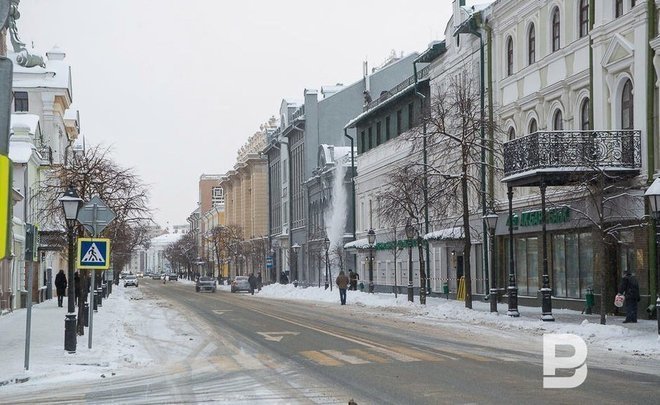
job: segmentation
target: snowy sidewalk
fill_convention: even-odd
[[[102,301],[102,305],[94,315],[92,350],[88,349],[88,328],[85,329],[85,336],[78,336],[76,353],[70,354],[64,351],[64,319],[67,311],[66,297],[63,308],[58,307],[56,298],[32,306],[31,350],[29,371],[24,370],[26,319],[26,309],[21,309],[0,317],[0,345],[3,349],[0,364],[0,391],[15,386],[23,386],[47,382],[91,380],[113,376],[118,370],[123,372],[143,368],[155,362],[154,356],[149,350],[149,339],[165,340],[171,342],[171,348],[167,354],[171,358],[185,357],[185,352],[176,350],[198,334],[190,325],[173,324],[168,314],[169,309],[157,300],[144,298],[140,288],[125,287],[113,285],[113,293]]]
[[[473,310],[465,309],[464,302],[435,297],[427,297],[427,305],[419,305],[419,296],[415,295],[415,303],[408,302],[406,294],[399,294],[397,299],[390,293],[380,293],[370,294],[358,291],[348,291],[347,304],[377,308],[391,312],[405,313],[418,320],[431,323],[450,322],[483,326],[497,330],[504,330],[530,334],[538,336],[547,333],[571,333],[582,337],[589,346],[647,357],[660,359],[660,338],[657,332],[657,321],[640,319],[637,324],[623,324],[624,317],[609,317],[606,325],[600,325],[600,315],[586,315],[574,310],[553,308],[554,322],[544,322],[540,320],[541,308],[519,306],[520,318],[513,318],[506,315],[507,305],[503,303],[498,304],[498,313],[490,313],[489,303],[473,300]],[[332,291],[317,287],[295,288],[291,285],[271,284],[263,288],[258,296],[278,299],[297,300],[305,300],[339,304],[339,294],[335,287]]]

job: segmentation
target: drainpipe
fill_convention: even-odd
[[[494,187],[494,170],[495,166],[494,153],[494,130],[493,85],[493,63],[488,63],[488,122],[489,126],[488,133],[488,143],[489,151],[488,162],[490,169],[488,173],[488,194],[490,198],[490,212],[495,213],[494,200],[495,202]],[[486,275],[490,274],[489,286],[490,288],[486,293],[491,295],[491,290],[498,288],[499,273],[496,266],[495,251],[496,237],[493,235],[492,239],[484,238],[484,242],[492,243],[490,250],[494,256],[490,257],[492,270],[488,269],[488,258],[484,262]],[[489,62],[493,60],[492,51],[492,29],[485,20],[483,25],[487,36],[487,49]],[[495,312],[496,310],[497,297],[491,297],[491,302],[495,302]],[[486,225],[483,230],[487,230]],[[488,256],[485,251],[484,256]]]
[[[647,0],[647,7],[648,20],[647,25],[648,34],[647,47],[647,70],[646,93],[647,103],[646,107],[647,157],[647,182],[649,186],[652,181],[655,171],[655,144],[654,140],[655,128],[654,116],[655,106],[655,86],[656,80],[653,62],[653,57],[654,51],[648,43],[651,40],[657,36],[656,21],[657,8],[654,0]],[[660,276],[657,271],[656,257],[657,242],[656,240],[657,236],[652,222],[648,229],[649,265],[650,297],[656,296],[658,283],[657,281]]]
[[[424,231],[425,235],[429,233],[429,222],[428,199],[428,170],[427,141],[427,124],[424,118],[424,109],[426,98],[426,96],[418,91],[417,86],[418,83],[417,60],[413,61],[414,79],[414,95],[420,99],[420,110],[422,119],[423,143],[423,188],[424,210]],[[430,278],[430,254],[428,245],[423,249],[425,250],[426,270],[426,283],[427,295],[431,293]]]
[[[594,129],[594,100],[594,95],[593,91],[594,87],[593,76],[593,68],[594,64],[593,59],[593,40],[592,33],[594,24],[595,14],[595,0],[590,0],[589,5],[589,73],[589,129],[592,130]]]
[[[355,173],[354,150],[354,138],[348,135],[347,128],[344,128],[344,136],[350,140],[351,154],[351,177],[352,199],[353,210],[352,214],[353,236],[353,240],[356,240],[356,203],[355,180]],[[357,272],[357,255],[353,255],[354,261],[353,267]]]
[[[266,154],[267,156],[267,165],[268,187],[268,251],[268,256],[270,256],[273,267],[275,264],[272,253],[272,221],[272,205],[273,197],[272,190],[271,167],[271,161],[270,150],[267,150]],[[271,272],[269,268],[267,274],[268,278],[268,282],[273,280],[270,280]]]

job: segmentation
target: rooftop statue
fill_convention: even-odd
[[[17,53],[16,60],[19,65],[28,68],[38,66],[45,68],[46,66],[42,56],[33,54],[28,51],[25,44],[20,39],[18,35],[18,30],[16,21],[20,18],[20,13],[18,10],[20,0],[11,0],[8,19],[7,18],[6,26],[10,34],[10,38],[14,52]]]

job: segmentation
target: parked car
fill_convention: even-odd
[[[169,276],[169,280],[172,281],[178,281],[178,274],[174,273],[170,273]]]
[[[232,281],[231,286],[231,291],[232,293],[240,291],[250,291],[250,285],[247,276],[238,276]]]
[[[153,273],[152,275],[152,279],[155,280],[159,280],[161,279],[161,275],[157,273]]]
[[[206,291],[210,291],[214,293],[216,292],[217,285],[217,281],[215,278],[211,277],[203,276],[204,277],[199,277],[196,282],[196,292]]]
[[[128,274],[124,279],[124,287],[131,286],[139,287],[138,286],[138,279],[136,275],[132,274]]]

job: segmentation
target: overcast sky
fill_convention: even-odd
[[[407,53],[424,51],[431,40],[441,39],[451,14],[451,0],[417,0],[408,3],[390,0],[245,0],[228,2],[216,0],[24,0],[20,4],[19,35],[24,42],[44,52],[57,43],[67,54],[66,60],[72,65],[73,97],[81,118],[81,131],[88,143],[112,146],[114,159],[122,165],[133,168],[151,188],[151,203],[156,221],[161,225],[184,224],[198,202],[197,183],[201,173],[224,173],[234,165],[237,150],[270,116],[276,115],[282,98],[302,99],[304,89],[339,83],[349,84],[361,79],[363,59],[372,67],[378,65],[394,50]]]

